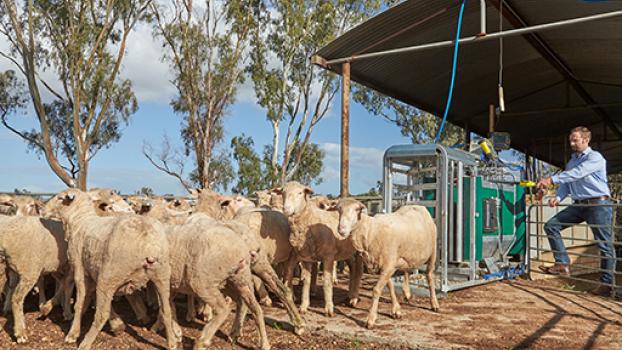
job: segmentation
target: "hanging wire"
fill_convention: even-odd
[[[453,59],[452,69],[452,73],[449,91],[448,97],[444,114],[440,127],[435,138],[435,144],[438,144],[440,137],[442,133],[451,104],[456,73],[458,51],[460,35],[465,4],[467,0],[463,0],[460,9],[456,34]]]

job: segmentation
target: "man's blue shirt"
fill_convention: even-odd
[[[588,147],[582,154],[573,153],[564,171],[551,177],[554,184],[560,184],[557,192],[557,196],[561,202],[570,193],[572,200],[577,200],[605,196],[610,196],[606,170],[606,161],[600,153]]]

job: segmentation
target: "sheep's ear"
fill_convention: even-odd
[[[30,205],[32,211],[30,212],[35,215],[40,215],[42,211],[43,207],[43,205],[37,202],[34,203]]]
[[[270,192],[272,192],[278,195],[282,195],[283,194],[283,190],[282,187],[277,187],[270,190]]]
[[[109,204],[105,202],[98,204],[98,208],[103,211],[108,211]]]
[[[310,195],[314,193],[314,192],[310,187],[306,187],[304,188],[304,192],[306,195]]]
[[[75,199],[75,194],[73,193],[67,193],[62,199],[62,204],[65,205],[70,205]]]
[[[153,205],[149,202],[145,202],[147,203],[143,203],[140,208],[139,214],[143,214],[147,213],[151,210],[152,206]]]
[[[229,206],[231,202],[231,200],[229,199],[225,199],[220,201],[220,206],[222,207]]]

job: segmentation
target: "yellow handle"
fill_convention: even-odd
[[[519,184],[522,187],[535,187],[536,185],[537,184],[533,181],[525,180],[521,180]]]

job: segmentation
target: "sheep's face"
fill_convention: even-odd
[[[147,198],[140,196],[129,196],[126,200],[129,205],[132,209],[134,213],[139,214],[144,214],[148,212],[151,208],[152,205],[150,200]]]
[[[301,184],[297,182],[289,182],[281,189],[277,189],[273,190],[281,193],[283,200],[283,211],[285,215],[290,216],[300,213],[305,208],[308,198],[313,192],[310,188]]]
[[[41,215],[44,207],[44,204],[39,200],[29,196],[16,196],[13,198],[14,204],[16,205],[16,209],[15,216],[37,216]]]
[[[335,208],[339,214],[339,222],[338,231],[339,235],[343,238],[349,237],[356,224],[361,220],[361,216],[363,212],[366,208],[363,204],[355,200],[351,199],[340,199]]]
[[[1,196],[0,194],[0,215],[16,215],[18,207],[17,206],[14,201],[12,196],[2,194]]]
[[[50,199],[46,204],[43,211],[44,212],[43,217],[51,219],[62,219],[66,212],[76,205],[77,199],[87,194],[79,190],[75,189],[69,189],[59,193],[55,196]]]
[[[331,209],[335,208],[337,204],[337,200],[332,200],[325,197],[319,197],[313,199],[314,202],[319,209],[324,210],[330,211]]]
[[[89,190],[89,194],[94,201],[100,215],[109,215],[113,213],[134,213],[134,211],[130,205],[119,195],[110,189],[94,189],[90,191]]]
[[[169,209],[178,211],[182,212],[186,211],[191,210],[191,207],[188,201],[184,199],[174,198],[176,199],[171,200],[167,205]]]
[[[230,218],[234,216],[237,212],[243,208],[250,207],[255,207],[254,203],[248,199],[240,195],[235,195],[233,196],[222,196],[220,200],[221,211],[222,211],[224,216],[229,216],[225,218]]]

